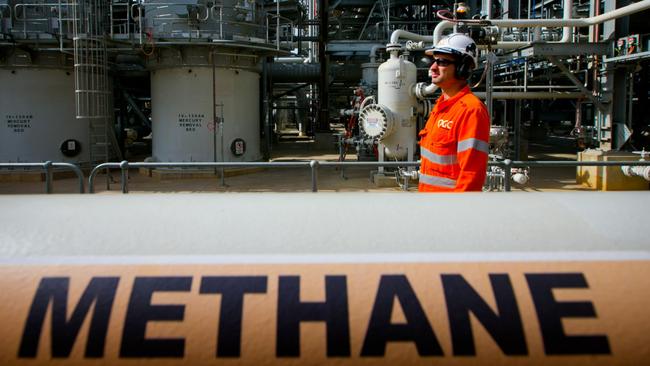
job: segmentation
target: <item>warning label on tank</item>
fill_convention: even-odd
[[[32,128],[32,124],[33,116],[32,114],[6,114],[5,119],[7,128],[11,130],[15,133],[22,133],[26,130]]]
[[[187,132],[193,132],[200,128],[204,125],[205,119],[205,114],[199,113],[178,113],[178,126]]]
[[[54,360],[70,364],[204,365],[225,362],[255,365],[289,364],[474,365],[643,365],[650,359],[650,261],[555,262],[494,262],[464,263],[302,263],[136,264],[114,264],[100,263],[0,265],[0,337],[0,364],[45,364]]]

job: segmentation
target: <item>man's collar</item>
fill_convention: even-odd
[[[445,95],[444,94],[439,97],[434,108],[434,111],[437,112],[453,104],[459,99],[470,92],[469,86],[465,85],[458,93],[452,97],[445,99]]]

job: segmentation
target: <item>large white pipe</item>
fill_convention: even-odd
[[[3,228],[0,232],[0,261],[10,259],[34,260],[38,258],[67,256],[72,259],[80,256],[99,259],[106,256],[152,256],[164,260],[163,256],[183,256],[248,255],[272,258],[279,255],[337,255],[427,253],[459,253],[476,257],[480,253],[516,252],[523,253],[582,251],[649,250],[647,231],[637,229],[647,226],[647,209],[650,205],[649,192],[566,192],[487,194],[476,193],[421,195],[398,193],[322,193],[232,194],[200,194],[58,195],[0,195],[0,207],[12,208],[0,211]],[[308,217],[319,217],[323,223],[284,236],[285,228],[295,221],[296,212]],[[355,225],[343,225],[334,229],[330,223],[340,219],[341,206],[355,219]],[[141,230],[128,230],[128,223],[139,223]],[[459,216],[473,225],[458,225]],[[368,212],[390,212],[390,215],[369,215]],[[618,215],[602,215],[604,211],[622,213]],[[408,236],[397,229],[409,227]],[[28,216],[32,225],[24,224]],[[372,235],[381,229],[381,235]]]

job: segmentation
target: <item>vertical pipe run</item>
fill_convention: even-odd
[[[224,126],[225,122],[224,117],[224,102],[219,105],[221,109],[221,114],[219,127],[220,133],[221,156],[221,159],[222,163],[225,162],[224,141]],[[223,188],[226,184],[225,183],[225,168],[222,167],[220,171],[221,181],[221,185]]]
[[[629,128],[632,129],[633,117],[632,113],[633,111],[634,84],[634,70],[628,73],[627,81],[628,87],[627,101],[628,103],[626,117],[626,123]]]
[[[326,47],[328,40],[328,18],[329,0],[319,0],[319,14],[320,18],[319,41],[319,48],[320,76],[319,87],[320,109],[318,130],[323,131],[329,131],[329,106],[328,83],[328,70],[329,72],[328,58],[326,54]]]
[[[216,140],[217,118],[216,109],[217,105],[216,100],[216,67],[214,57],[214,53],[211,58],[212,58],[212,97],[213,109],[212,107],[213,113],[213,160],[216,164],[217,160],[217,151]],[[217,169],[215,166],[214,172],[215,176],[217,173]]]
[[[268,65],[271,58],[266,58],[263,60],[262,75],[262,92],[263,98],[262,115],[262,120],[264,124],[264,155],[265,159],[270,159],[271,155],[271,123],[270,118],[271,118],[269,98],[270,93],[268,85],[269,85],[269,73],[268,71],[269,67]]]
[[[522,101],[518,99],[514,101],[514,122],[513,120],[514,128],[514,159],[518,161],[521,160],[521,115],[522,111],[521,109]]]
[[[486,98],[485,103],[486,103],[490,120],[490,125],[492,122],[493,110],[493,106],[492,89],[494,81],[493,64],[493,60],[495,56],[491,51],[486,58],[486,64],[485,66],[487,70],[486,79]]]

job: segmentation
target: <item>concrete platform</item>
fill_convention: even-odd
[[[609,191],[648,190],[650,186],[650,182],[640,177],[626,177],[619,166],[605,167],[577,167],[576,176],[576,182],[590,189]],[[578,154],[578,161],[634,161],[639,160],[640,155],[627,152],[623,152],[613,151],[605,152],[598,150],[586,150]]]

